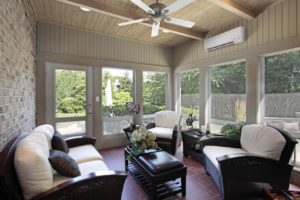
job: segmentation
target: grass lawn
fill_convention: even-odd
[[[72,117],[79,117],[86,116],[86,113],[57,113],[56,116],[57,118]]]

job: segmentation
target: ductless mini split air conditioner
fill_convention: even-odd
[[[223,33],[210,38],[204,40],[205,51],[207,52],[232,45],[241,43],[245,41],[245,28],[241,26]]]

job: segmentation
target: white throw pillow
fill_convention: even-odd
[[[269,157],[274,159],[279,160],[286,143],[286,141],[282,134],[273,128],[263,125],[248,125],[243,127],[241,137],[241,145],[242,149],[243,149],[249,153],[254,154],[260,155],[265,157]]]
[[[49,149],[52,149],[52,145],[51,141],[54,134],[54,129],[52,125],[46,124],[44,125],[42,125],[35,128],[31,133],[41,133],[45,134],[46,137],[48,142]]]
[[[162,111],[155,113],[155,126],[157,127],[172,128],[172,129],[176,126],[174,125],[179,125],[180,120],[181,116],[182,115],[173,111],[165,110],[167,111]]]
[[[289,131],[299,131],[299,124],[297,123],[287,123],[283,122],[284,127],[283,128],[284,130]]]
[[[51,165],[48,159],[49,155],[49,151],[48,142],[44,134],[36,133],[31,133],[20,142],[17,148],[15,153],[14,164],[17,174],[19,182],[21,186],[24,197],[26,200],[31,198],[51,188],[53,183],[53,170]]]

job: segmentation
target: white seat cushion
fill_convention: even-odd
[[[249,153],[254,154],[260,155],[266,157],[272,158],[278,160],[279,160],[282,152],[286,143],[286,141],[280,132],[279,132],[273,128],[263,125],[248,125],[243,127],[241,135],[241,145],[242,149],[243,149]]]
[[[238,148],[223,147],[215,146],[205,146],[203,150],[204,153],[207,157],[214,165],[219,171],[219,167],[218,162],[216,158],[222,156],[229,154],[242,153],[248,153],[242,149]]]
[[[149,129],[146,131],[151,131],[152,133],[156,135],[157,138],[159,138],[172,139],[173,129],[171,128],[166,128],[158,127],[154,127],[156,128]]]
[[[155,126],[157,127],[161,127],[174,129],[175,125],[179,125],[180,120],[181,116],[180,114],[173,111],[162,111],[155,113]]]
[[[105,164],[104,161],[100,160],[95,160],[97,161],[92,161],[83,163],[78,165],[81,173],[81,175],[86,175],[90,173],[92,173],[98,171],[109,171],[109,170]],[[53,173],[53,183],[52,187],[54,187],[71,179],[73,178],[71,177],[69,177],[58,174],[55,170]]]
[[[69,148],[69,152],[68,155],[73,158],[76,162],[78,164],[80,164],[86,162],[97,160],[104,160],[103,158],[95,148],[93,145],[89,144],[90,145],[85,145],[72,148]]]
[[[48,142],[49,149],[52,149],[52,146],[51,141],[54,134],[54,129],[52,125],[47,124],[39,126],[34,129],[33,129],[31,133],[41,133],[45,134],[46,138]]]
[[[31,133],[21,141],[17,148],[15,153],[14,164],[17,174],[19,182],[21,186],[24,197],[26,200],[31,198],[51,188],[53,183],[53,170],[51,165],[48,159],[49,155],[49,149],[48,142],[45,135],[40,133]]]

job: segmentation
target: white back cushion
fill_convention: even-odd
[[[51,188],[53,183],[53,170],[51,165],[48,159],[49,155],[49,151],[48,142],[44,134],[36,133],[30,134],[21,141],[18,146],[15,153],[14,164],[17,173],[18,179],[22,189],[24,197],[26,200],[31,198]]]
[[[181,114],[177,113],[173,111],[162,111],[155,113],[155,126],[158,127],[172,128],[172,129],[176,126],[174,125],[179,125],[180,117],[181,119]]]
[[[43,133],[45,135],[48,142],[49,149],[52,149],[52,146],[51,141],[54,134],[54,129],[52,125],[46,124],[44,125],[42,125],[35,128],[31,133]]]
[[[299,124],[297,123],[287,123],[283,122],[283,129],[287,131],[299,131]]]
[[[286,141],[280,132],[279,132],[273,128],[263,125],[248,125],[243,127],[241,135],[241,145],[242,149],[243,149],[249,153],[255,154],[279,160],[282,152],[286,143]]]

